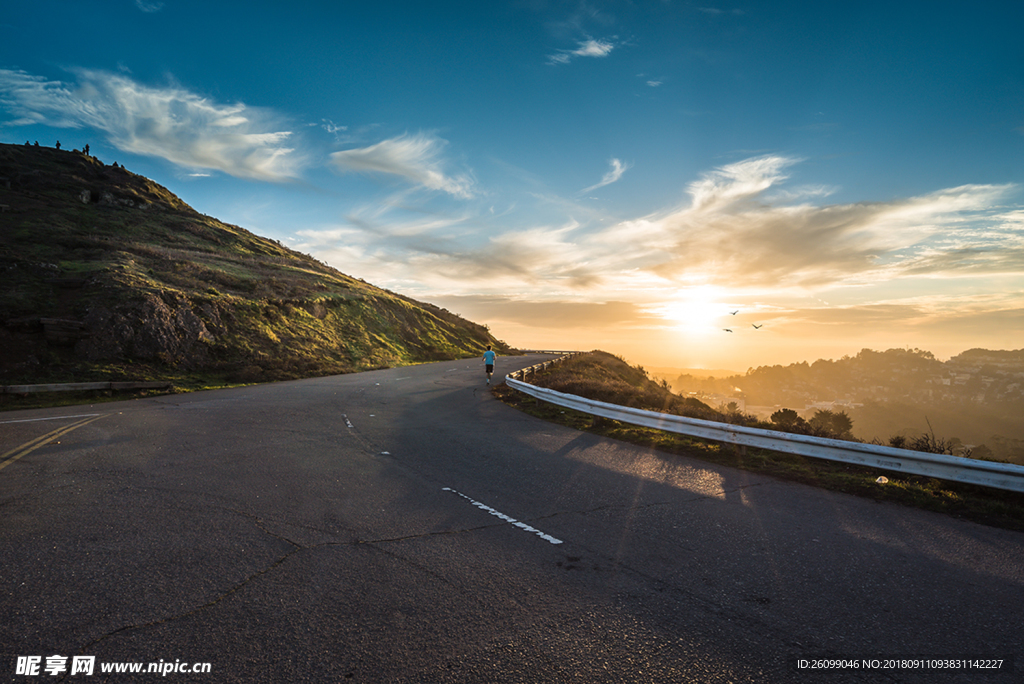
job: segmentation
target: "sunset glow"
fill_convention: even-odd
[[[719,293],[713,288],[705,286],[682,292],[673,300],[652,308],[652,313],[664,319],[676,330],[688,336],[703,337],[717,333],[732,324],[728,319],[731,314],[725,304],[721,303]]]

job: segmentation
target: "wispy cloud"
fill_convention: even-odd
[[[746,198],[755,196],[788,177],[782,171],[799,160],[778,156],[767,155],[724,166],[704,174],[701,179],[690,184],[689,191],[693,198],[692,209],[718,208]]]
[[[617,182],[622,176],[632,165],[630,164],[623,164],[618,158],[612,158],[609,162],[611,169],[605,174],[600,182],[594,185],[579,191],[582,193],[586,193],[608,185]]]
[[[647,74],[643,73],[638,73],[637,78],[644,80],[645,84],[649,87],[653,88],[657,88],[664,84],[664,79],[661,77],[652,77]]]
[[[62,128],[93,128],[106,134],[110,143],[123,151],[162,158],[186,168],[218,170],[237,177],[270,181],[283,181],[293,178],[302,162],[288,144],[293,132],[280,129],[272,113],[239,103],[230,105],[217,103],[177,86],[158,88],[142,85],[124,75],[78,68],[75,72],[77,83],[51,81],[19,71],[0,70],[0,107],[15,117],[4,125],[42,124]]]
[[[744,14],[744,11],[738,8],[727,11],[713,7],[696,7],[695,9],[700,12],[708,15],[717,16],[721,16],[726,14],[730,14],[736,16],[740,16]]]
[[[632,303],[620,301],[594,302],[580,301],[542,301],[513,299],[497,296],[462,295],[437,298],[437,303],[469,316],[474,320],[489,320],[499,315],[501,319],[540,328],[562,331],[567,329],[624,328],[641,328],[659,324],[658,320]]]
[[[348,126],[335,124],[334,122],[327,119],[322,119],[321,126],[324,130],[331,134],[336,136],[340,133],[344,133],[348,130]]]
[[[154,13],[160,11],[163,7],[165,3],[152,0],[136,0],[136,6],[142,11],[148,13]]]
[[[606,40],[587,39],[583,41],[579,41],[576,49],[570,50],[560,50],[556,53],[547,57],[550,64],[567,64],[577,57],[593,57],[598,58],[608,56],[616,46],[613,42]]]
[[[338,170],[345,172],[378,173],[396,176],[421,187],[445,192],[460,199],[474,196],[472,178],[466,174],[450,175],[444,171],[443,149],[448,142],[431,134],[419,133],[415,135],[404,135],[383,141],[367,147],[339,151],[330,155],[331,161]]]

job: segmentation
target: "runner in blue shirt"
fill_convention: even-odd
[[[495,352],[491,350],[491,345],[487,345],[487,351],[483,354],[483,359],[485,366],[485,370],[487,377],[487,384],[490,384],[495,362],[496,356]]]

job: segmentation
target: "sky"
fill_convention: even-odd
[[[748,368],[854,355],[862,349],[920,348],[944,359],[970,348],[1024,349],[1024,4],[1018,2],[907,2],[663,1],[358,2],[171,0],[35,0],[8,4],[0,18],[0,142],[81,148],[161,183],[197,210],[317,257],[347,274],[459,313],[519,349],[607,350],[648,368]]]

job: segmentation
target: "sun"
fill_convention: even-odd
[[[677,297],[653,307],[652,312],[661,317],[674,328],[683,332],[698,335],[704,335],[719,331],[723,327],[720,320],[730,313],[727,305],[721,302],[721,293],[715,288],[705,286],[690,289],[679,292]]]

